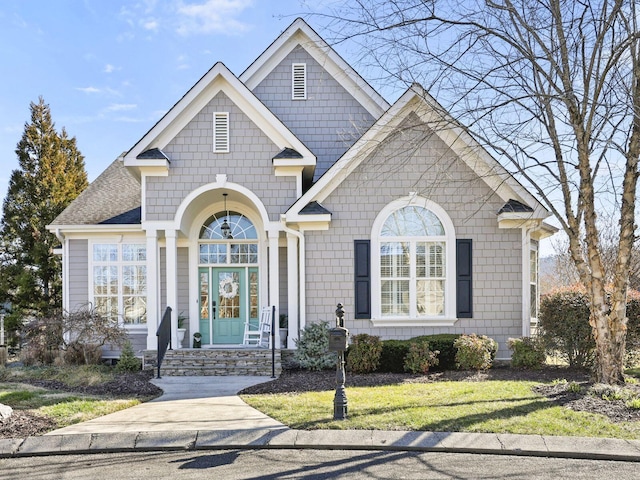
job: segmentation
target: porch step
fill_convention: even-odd
[[[161,375],[172,376],[212,376],[216,375],[263,376],[272,375],[272,352],[268,349],[243,348],[239,349],[184,349],[167,351],[161,366]],[[282,371],[280,350],[275,350],[275,374],[279,375]],[[147,351],[145,355],[145,367],[149,359],[155,365],[155,351]]]

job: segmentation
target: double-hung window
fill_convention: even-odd
[[[92,247],[92,294],[94,306],[98,312],[110,318],[117,318],[126,325],[146,324],[146,299],[147,283],[146,260],[146,244],[94,243]]]

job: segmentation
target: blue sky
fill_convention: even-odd
[[[312,8],[299,0],[4,0],[0,4],[0,55],[2,70],[0,82],[0,190],[2,198],[6,196],[10,172],[19,166],[15,150],[30,116],[29,105],[41,96],[49,105],[58,131],[64,126],[70,136],[74,136],[84,157],[90,181],[94,180],[118,155],[127,150],[219,60],[238,76],[298,16]]]

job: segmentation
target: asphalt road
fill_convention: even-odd
[[[589,479],[616,478],[616,480],[637,479],[640,472],[640,463],[493,455],[372,451],[291,450],[214,450],[210,451],[156,453],[122,453],[13,458],[0,460],[0,479],[74,480],[83,479],[99,480],[164,479],[174,480],[200,478],[233,480],[240,479],[480,479]]]

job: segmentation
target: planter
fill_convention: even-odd
[[[184,328],[178,328],[177,331],[177,335],[178,347],[181,348],[183,347],[183,343],[186,333],[186,329]]]
[[[279,328],[280,342],[280,348],[282,349],[286,349],[287,347],[287,341],[288,329],[286,328]]]

